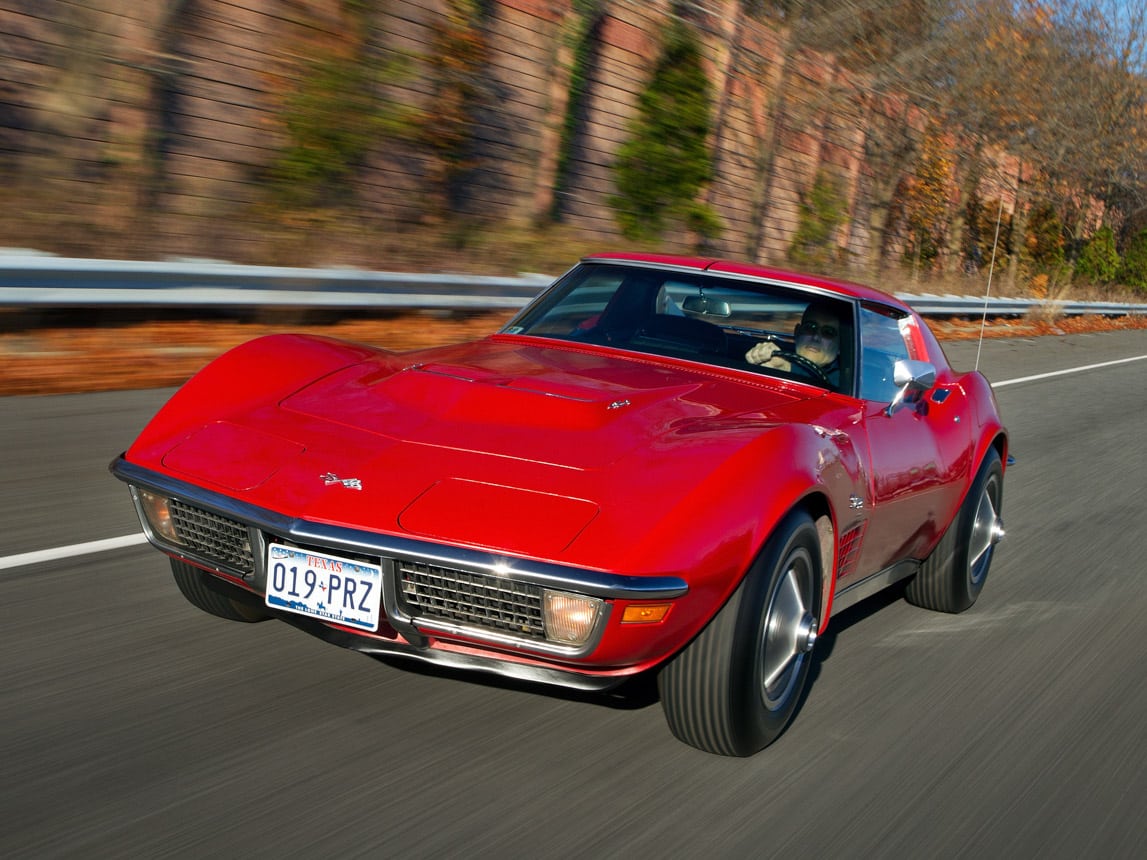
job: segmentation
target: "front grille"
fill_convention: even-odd
[[[459,570],[410,561],[400,561],[397,565],[400,588],[400,598],[406,613],[415,618],[436,619],[537,640],[545,640],[542,610],[542,589],[537,586],[513,581],[493,575]]]
[[[254,564],[247,528],[240,523],[217,514],[187,504],[177,499],[169,499],[169,509],[176,533],[187,548],[202,557],[247,573],[253,572]]]

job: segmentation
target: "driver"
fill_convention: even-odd
[[[795,351],[797,355],[806,359],[819,367],[833,387],[839,385],[840,318],[833,308],[821,303],[812,303],[804,311],[801,321],[795,328]],[[746,353],[745,358],[749,363],[777,369],[788,372],[792,370],[792,361],[782,357],[785,353],[781,345],[773,341],[763,341],[756,344]]]

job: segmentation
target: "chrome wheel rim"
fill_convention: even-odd
[[[998,482],[993,479],[986,483],[977,507],[969,544],[969,565],[972,584],[978,584],[984,577],[990,563],[993,547],[1004,537],[1003,523],[998,511]]]
[[[758,644],[760,694],[765,707],[770,710],[777,710],[785,705],[798,684],[804,664],[809,658],[816,639],[818,624],[812,612],[812,598],[813,564],[809,551],[800,547],[786,558],[783,574],[778,578],[769,598]]]

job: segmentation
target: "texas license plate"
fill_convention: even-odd
[[[377,631],[380,621],[381,569],[378,565],[273,543],[268,546],[266,602],[268,606],[368,631]]]

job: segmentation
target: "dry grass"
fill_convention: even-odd
[[[25,328],[0,325],[0,395],[55,394],[176,386],[225,350],[261,335],[285,331],[304,331],[378,345],[398,352],[474,339],[498,329],[511,314],[493,313],[456,318],[414,313],[384,319],[350,320],[322,324],[274,322],[192,321],[144,322],[87,328],[74,326]],[[1130,318],[1074,317],[1052,321],[1030,320],[991,320],[986,328],[987,337],[1037,336],[1129,328],[1147,329],[1147,317]],[[934,322],[932,326],[942,340],[974,339],[981,333],[979,320]]]
[[[499,328],[511,314],[493,313],[454,319],[412,314],[386,319],[344,321],[327,324],[245,323],[230,321],[184,321],[150,322],[91,328],[45,327],[22,331],[0,331],[0,364],[4,369],[0,382],[0,395],[71,393],[173,386],[180,384],[211,360],[231,348],[259,336],[286,331],[301,331],[372,344],[399,351],[453,343],[481,336]]]

